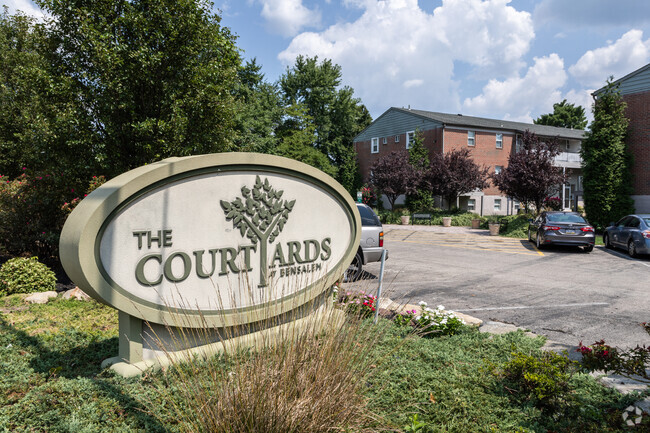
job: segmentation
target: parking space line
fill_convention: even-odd
[[[502,310],[525,309],[532,309],[555,308],[587,307],[605,306],[609,306],[609,303],[601,302],[597,302],[595,303],[583,303],[565,304],[561,304],[538,306],[522,306],[500,307],[493,307],[470,309],[464,309],[454,310],[463,313],[471,312],[492,311]]]
[[[632,261],[636,263],[638,263],[647,267],[650,267],[650,264],[648,264],[637,259],[629,257],[629,255],[623,253],[612,249],[608,249],[607,251],[612,253],[622,258],[624,258]]]

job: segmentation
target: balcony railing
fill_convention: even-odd
[[[569,162],[580,163],[582,162],[581,157],[579,153],[569,152],[561,152],[560,154],[555,157],[555,161],[558,162]]]

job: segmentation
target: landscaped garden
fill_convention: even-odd
[[[442,306],[430,308],[423,303],[413,310],[396,313],[382,310],[377,324],[373,324],[375,297],[367,293],[339,293],[335,305],[346,313],[346,323],[327,332],[302,335],[297,341],[255,351],[244,351],[173,366],[162,371],[147,371],[140,377],[125,379],[99,367],[102,361],[118,352],[117,311],[93,301],[63,300],[59,297],[44,304],[26,304],[23,293],[0,297],[0,431],[82,432],[101,431],[249,431],[529,432],[566,431],[603,432],[624,431],[623,411],[640,396],[624,396],[601,385],[567,357],[541,351],[543,337],[529,338],[522,332],[492,336],[467,326]]]

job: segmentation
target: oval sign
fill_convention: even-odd
[[[258,321],[262,315],[279,315],[311,301],[333,284],[352,260],[358,248],[361,224],[356,206],[342,186],[321,171],[300,162],[276,156],[247,153],[223,153],[169,159],[129,171],[102,185],[79,204],[65,222],[60,241],[61,261],[69,277],[89,295],[129,315],[151,322],[195,327],[243,324]]]

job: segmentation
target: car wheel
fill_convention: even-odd
[[[636,247],[633,240],[630,240],[628,243],[628,253],[630,257],[635,257],[637,256]]]
[[[357,252],[352,262],[344,274],[344,282],[350,282],[357,281],[361,275],[362,271],[362,260],[361,253]]]
[[[593,251],[594,247],[593,245],[591,245],[583,247],[583,251],[586,253],[589,253]]]
[[[542,249],[542,245],[540,241],[540,237],[539,233],[537,233],[536,238],[536,248],[538,249]]]
[[[609,239],[609,235],[608,234],[604,234],[603,237],[603,241],[605,248],[610,249],[612,249],[612,246]]]

